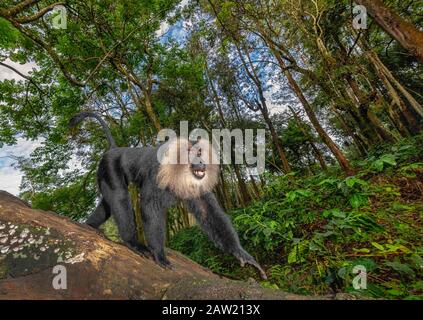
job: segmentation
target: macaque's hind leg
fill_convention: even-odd
[[[215,242],[220,248],[236,257],[240,262],[242,266],[249,264],[255,267],[259,271],[262,278],[267,279],[265,272],[252,256],[242,248],[237,234],[228,216],[223,211],[217,201],[213,193],[208,193],[197,199],[188,200],[187,204],[190,211],[196,218],[201,227],[211,240]]]
[[[168,259],[166,258],[164,248],[165,248],[166,226],[166,210],[163,206],[161,199],[154,197],[141,196],[141,210],[144,232],[148,248],[157,263],[163,267],[167,268],[171,268],[172,266]]]
[[[110,218],[111,214],[110,209],[108,205],[103,198],[100,203],[91,215],[86,219],[85,224],[97,229],[105,222]],[[141,244],[135,239],[135,240],[131,238],[127,243],[127,245],[136,251],[145,255],[148,253],[147,247]],[[118,225],[118,230],[120,230],[119,227]]]
[[[132,249],[144,255],[148,252],[147,248],[138,242],[136,233],[135,216],[131,201],[129,192],[124,185],[120,189],[114,188],[103,187],[103,195],[108,205],[116,223],[121,239]]]
[[[100,226],[110,217],[110,210],[106,202],[102,199],[97,207],[90,216],[86,219],[85,224],[87,224],[92,227],[97,229]]]

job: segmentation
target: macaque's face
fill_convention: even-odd
[[[217,183],[219,167],[218,162],[218,157],[215,151],[207,141],[192,142],[185,139],[178,138],[170,143],[162,161],[160,167],[157,177],[157,182],[160,188],[164,189],[168,188],[174,192],[177,196],[183,199],[194,198],[212,190]]]
[[[190,168],[191,172],[196,179],[201,180],[206,176],[206,173],[207,165],[202,157],[202,150],[201,146],[195,146],[197,145],[192,146],[190,143],[190,146],[188,150],[189,154],[190,164]]]

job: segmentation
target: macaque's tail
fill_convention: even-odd
[[[76,114],[70,121],[68,125],[71,129],[75,127],[81,122],[87,118],[91,117],[92,118],[96,119],[100,124],[105,134],[109,144],[109,149],[116,148],[117,146],[114,140],[109,128],[107,124],[101,117],[101,116],[96,113],[92,112],[83,112]]]

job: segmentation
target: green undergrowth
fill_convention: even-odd
[[[262,285],[300,294],[326,294],[336,292],[348,292],[377,298],[398,299],[421,299],[423,291],[423,247],[422,243],[423,191],[423,136],[414,139],[404,140],[397,144],[384,146],[372,151],[366,160],[354,163],[355,175],[347,177],[335,168],[330,168],[328,172],[312,176],[301,176],[297,174],[270,179],[261,198],[243,209],[234,210],[229,213],[239,233],[242,244],[265,268],[269,278]],[[258,276],[252,268],[241,268],[234,258],[224,254],[209,241],[196,226],[176,233],[170,242],[170,246],[217,273],[238,279]],[[357,277],[357,269],[366,270],[367,281]],[[354,283],[365,286],[365,289],[355,288]]]

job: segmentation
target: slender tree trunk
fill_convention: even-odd
[[[371,94],[370,97],[366,97],[360,88],[358,83],[351,75],[347,75],[345,78],[352,90],[359,103],[359,107],[360,113],[366,120],[370,121],[373,127],[384,141],[389,141],[394,143],[395,139],[391,133],[385,128],[380,120],[377,116],[373,111],[371,106],[376,96],[375,94]]]
[[[255,69],[250,57],[248,53],[246,54],[248,61],[248,65],[243,56],[239,44],[236,40],[236,47],[244,68],[248,76],[253,82],[256,85],[260,101],[259,105],[258,105],[261,112],[265,121],[269,128],[271,134],[272,140],[277,150],[279,156],[281,160],[284,173],[290,173],[292,170],[287,158],[285,152],[278,134],[271,121],[267,105],[266,98],[265,100],[263,89],[260,78],[258,76]]]
[[[240,58],[242,62],[243,67],[246,72],[248,77],[252,80],[256,87],[259,93],[260,103],[261,103],[260,110],[261,111],[265,121],[268,126],[271,133],[272,140],[276,148],[282,163],[284,173],[288,173],[292,171],[288,161],[284,150],[278,135],[275,129],[269,116],[267,105],[266,101],[264,97],[261,81],[256,72],[253,64],[247,50],[246,56],[248,59],[248,64],[245,60],[242,53],[241,48],[242,44],[240,44],[238,37],[234,35],[234,33],[227,29],[225,25],[221,20],[214,4],[211,0],[208,1],[218,21],[224,30],[226,31],[227,35],[231,37],[234,42],[237,51]],[[249,65],[252,69],[250,71]]]
[[[403,137],[406,137],[410,135],[410,132],[409,132],[401,119],[400,115],[394,110],[393,105],[395,103],[394,101],[391,103],[386,103],[386,107],[388,114],[389,117],[393,125],[397,130],[399,134]]]
[[[313,139],[305,129],[301,120],[294,110],[290,105],[289,107],[295,119],[300,130],[306,138],[310,145],[314,153],[316,158],[321,166],[322,170],[326,171],[327,170],[327,166],[322,155],[320,151],[315,144],[314,145]]]
[[[271,135],[272,141],[274,144],[276,148],[278,154],[281,160],[284,173],[290,173],[292,170],[290,165],[286,156],[286,154],[280,141],[279,135],[274,127],[272,122],[268,113],[267,105],[262,102],[262,105],[260,109],[262,113],[264,119],[269,129]]]
[[[353,0],[357,3],[365,6],[369,13],[378,24],[383,29],[413,55],[415,55],[423,64],[423,32],[419,30],[411,23],[405,20],[389,8],[380,0]]]
[[[227,210],[231,209],[233,206],[229,193],[228,193],[226,181],[225,181],[223,173],[223,168],[221,168],[220,172],[219,170],[220,179],[222,187],[222,191],[224,199],[225,206]]]
[[[254,191],[256,198],[260,198],[260,196],[261,194],[256,182],[254,176],[250,175],[250,179],[252,187]]]
[[[236,165],[233,165],[228,168],[230,168],[231,180],[233,186],[232,190],[235,195],[235,197],[232,196],[232,198],[236,200],[235,203],[234,207],[245,207],[246,205],[243,200],[240,190],[239,186],[239,183],[236,177],[234,177],[234,170],[235,172],[234,166]],[[237,186],[238,184],[238,187],[235,186]]]
[[[239,189],[243,204],[243,208],[244,207],[251,201],[251,197],[248,191],[247,185],[246,185],[244,180],[241,174],[240,169],[238,165],[233,165],[234,170],[238,183]]]
[[[354,107],[347,109],[347,112],[351,117],[353,119],[357,126],[360,130],[359,130],[365,140],[366,149],[372,145],[376,144],[376,143],[380,142],[380,138],[376,131],[371,127],[370,123],[365,121],[358,110]]]
[[[274,46],[271,42],[268,42],[269,47],[276,58],[292,89],[302,104],[310,120],[319,136],[322,140],[327,146],[335,157],[343,170],[348,174],[352,174],[353,172],[351,167],[346,157],[325,131],[319,122],[316,115],[304,95],[301,89],[293,77],[291,73],[287,67],[283,59]]]
[[[209,76],[209,68],[207,63],[206,61],[205,66],[207,74],[207,78],[210,89],[211,87],[211,92],[215,102],[216,107],[217,107],[220,120],[223,126],[226,127],[226,123],[224,115],[222,106],[221,105],[220,98],[214,85],[212,81]]]
[[[161,125],[156,115],[152,105],[151,100],[149,95],[146,95],[144,99],[144,102],[145,110],[155,129],[158,133],[161,129]]]
[[[371,109],[372,108],[368,107],[362,112],[366,112],[367,117],[376,130],[384,141],[391,142],[395,142],[396,140],[392,134],[386,129],[384,127],[381,121],[380,120]]]
[[[396,125],[401,133],[404,135],[408,135],[408,130],[404,126],[404,125],[408,127],[409,131],[413,133],[418,133],[418,125],[415,118],[408,109],[408,108],[386,76],[380,69],[379,67],[375,65],[376,72],[377,72],[380,78],[384,84],[389,95],[392,99],[392,103],[388,105],[388,111],[391,117],[394,118],[397,123]],[[405,123],[403,123],[398,114],[393,108],[393,103],[399,108],[399,112],[405,120]]]
[[[377,72],[382,72],[387,78],[402,94],[406,98],[410,105],[417,114],[423,119],[423,107],[408,91],[395,77],[385,64],[381,61],[379,57],[369,46],[363,38],[360,42],[361,47],[363,48],[367,55],[367,56],[372,63],[374,67]],[[411,115],[412,119],[414,117]]]
[[[132,205],[134,209],[136,227],[137,231],[137,237],[138,241],[142,244],[146,243],[144,234],[142,221],[141,216],[141,209],[139,191],[137,186],[133,184],[132,184],[128,187],[131,198]]]
[[[356,147],[356,148],[361,156],[366,156],[368,152],[367,147],[367,145],[363,139],[356,133],[353,130],[350,126],[344,119],[342,116],[335,107],[334,105],[331,105],[331,107],[342,127],[346,135],[351,137],[353,140]]]

